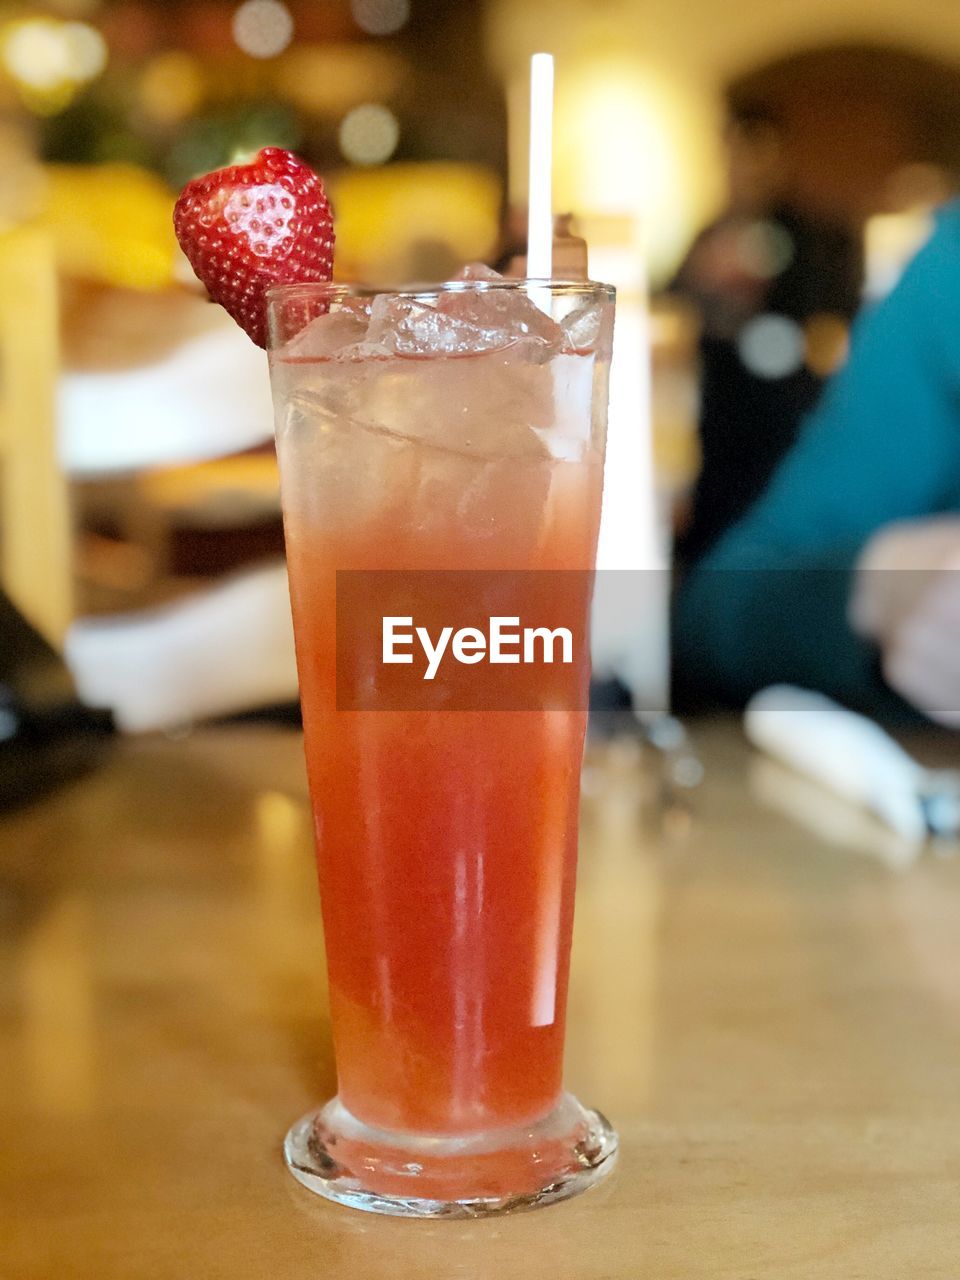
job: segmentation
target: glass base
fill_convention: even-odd
[[[564,1094],[554,1112],[532,1125],[460,1137],[425,1137],[373,1129],[356,1120],[337,1099],[302,1118],[290,1130],[283,1145],[286,1164],[296,1179],[310,1190],[329,1199],[364,1211],[408,1217],[471,1218],[528,1209],[570,1198],[595,1185],[614,1168],[619,1139],[607,1120],[598,1112],[585,1109],[570,1095]]]

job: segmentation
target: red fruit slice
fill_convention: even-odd
[[[330,208],[320,178],[288,150],[265,148],[249,164],[233,166],[200,177],[187,184],[177,202],[173,218],[177,238],[192,267],[214,301],[222,305],[259,347],[267,346],[265,291],[275,284],[321,282],[332,279],[334,233]]]

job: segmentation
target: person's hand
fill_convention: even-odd
[[[932,719],[951,728],[960,728],[960,517],[938,517],[889,525],[880,531],[869,541],[859,561],[850,615],[854,630],[879,644],[884,677],[891,688]]]

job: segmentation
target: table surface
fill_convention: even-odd
[[[620,1166],[611,1179],[579,1199],[535,1212],[476,1222],[414,1222],[363,1215],[314,1198],[285,1173],[279,1148],[286,1125],[333,1089],[333,1075],[300,740],[293,731],[250,727],[199,731],[185,739],[126,740],[103,770],[0,823],[0,1257],[4,1280],[267,1278],[610,1280],[950,1278],[960,1269],[960,1106],[960,862],[927,853],[908,870],[896,869],[897,850],[881,831],[749,754],[732,722],[694,730],[707,772],[689,813],[654,803],[655,770],[631,740],[594,748],[588,761],[569,1031],[568,1085],[614,1118],[622,1139]]]

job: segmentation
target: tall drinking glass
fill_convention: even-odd
[[[591,581],[599,523],[614,294],[607,286],[495,279],[400,292],[317,285],[281,286],[270,294],[271,363],[287,552],[328,967],[339,1096],[292,1127],[284,1146],[288,1166],[301,1183],[326,1197],[364,1209],[413,1216],[473,1216],[563,1199],[596,1183],[613,1165],[618,1140],[607,1122],[562,1090],[562,1055],[576,867],[578,806],[590,662],[585,639],[572,656],[575,698],[537,697],[528,680],[521,703],[491,701],[489,681],[476,704],[396,703],[380,635],[344,647],[344,601],[357,584],[377,616],[399,616],[387,582],[402,585],[410,660],[400,673],[415,680],[414,625],[460,603],[484,610],[492,574],[536,579],[541,605],[559,592],[585,636],[590,592],[557,584]]]

